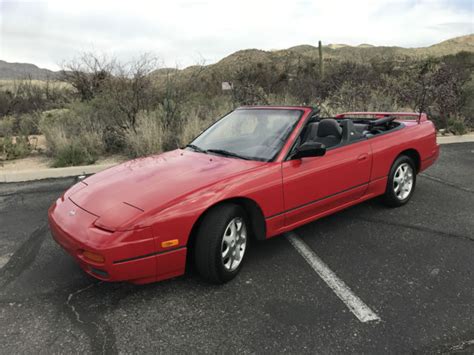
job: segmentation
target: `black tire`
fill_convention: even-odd
[[[414,192],[416,185],[416,173],[417,173],[415,164],[412,158],[408,156],[404,155],[400,155],[395,161],[392,166],[389,174],[385,193],[382,199],[385,204],[390,207],[399,207],[405,205],[411,198]],[[395,191],[394,179],[398,168],[403,164],[407,164],[411,167],[413,179],[413,181],[410,192],[406,197],[402,198],[398,196]]]
[[[197,232],[194,248],[194,254],[195,264],[198,272],[202,278],[211,283],[220,284],[227,282],[234,278],[239,272],[243,264],[249,243],[250,226],[245,212],[241,206],[235,204],[227,203],[216,206],[207,212]],[[225,268],[222,256],[222,246],[224,235],[230,222],[236,218],[241,218],[247,231],[246,236],[246,244],[242,259],[236,269],[231,271]]]

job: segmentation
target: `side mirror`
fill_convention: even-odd
[[[326,151],[326,147],[322,143],[314,142],[307,142],[298,147],[292,158],[294,159],[298,159],[306,157],[312,157],[321,156],[325,155]]]

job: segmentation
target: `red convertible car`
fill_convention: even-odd
[[[251,239],[264,240],[353,205],[380,195],[389,206],[401,206],[409,201],[414,191],[417,174],[433,164],[439,155],[434,126],[425,114],[407,113],[362,112],[344,113],[332,118],[323,118],[311,107],[242,107],[226,115],[202,133],[185,148],[127,162],[79,181],[62,195],[49,209],[49,222],[53,238],[73,256],[87,273],[99,279],[109,281],[127,281],[140,284],[162,280],[183,274],[188,260],[193,263],[202,277],[214,283],[223,283],[233,278],[240,270]]]

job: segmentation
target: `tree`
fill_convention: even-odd
[[[150,74],[158,68],[158,62],[157,58],[145,53],[138,59],[126,64],[116,64],[114,75],[109,76],[101,85],[101,98],[113,105],[120,114],[112,118],[122,129],[131,129],[135,132],[136,126],[137,116],[140,111],[153,109],[156,105],[156,101],[154,86]]]
[[[104,55],[100,56],[90,52],[85,52],[78,57],[68,62],[64,62],[62,65],[62,70],[60,76],[61,80],[70,84],[78,92],[81,101],[89,101],[95,97],[102,89],[103,85],[112,75],[117,66],[116,59],[111,59]]]

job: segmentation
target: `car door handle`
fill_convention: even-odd
[[[360,161],[366,160],[368,158],[368,154],[364,153],[366,154],[362,154],[358,156],[357,160]]]

